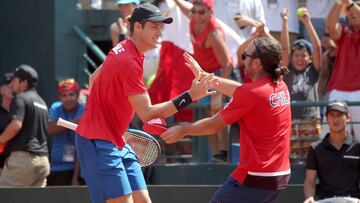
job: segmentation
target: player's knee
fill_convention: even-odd
[[[134,191],[132,194],[132,196],[134,200],[135,203],[152,203],[152,202],[149,195],[148,190],[137,190],[139,191]]]

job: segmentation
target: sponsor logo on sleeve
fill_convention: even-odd
[[[116,54],[114,55],[118,55],[120,53],[125,51],[125,48],[120,44],[119,44],[112,49],[112,51]]]

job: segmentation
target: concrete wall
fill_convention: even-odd
[[[0,1],[0,74],[7,72],[12,72],[19,64],[29,64],[37,70],[40,78],[38,86],[38,90],[45,100],[51,100],[53,97],[51,91],[55,88],[54,77],[54,62],[55,58],[54,53],[54,1],[50,0],[33,0],[29,1]]]
[[[50,187],[46,188],[0,188],[0,203],[16,203],[20,202],[33,203],[86,203],[91,202],[90,199],[89,194],[86,187]],[[218,188],[218,186],[209,186],[200,185],[196,186],[174,185],[165,185],[161,186],[149,186],[149,192],[153,203],[207,203],[210,199],[212,195]],[[303,201],[302,185],[292,185],[283,191],[276,200],[275,203],[298,203]]]

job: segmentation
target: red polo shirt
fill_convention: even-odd
[[[290,96],[286,84],[281,80],[277,86],[269,77],[266,76],[254,82],[244,84],[236,89],[232,99],[229,103],[220,113],[225,122],[231,124],[238,121],[240,128],[240,163],[232,174],[232,177],[242,184],[252,187],[268,189],[283,189],[287,184],[289,178],[290,170],[289,154],[290,150],[291,109],[290,108]]]
[[[77,129],[77,133],[82,136],[89,139],[99,139],[111,142],[119,148],[121,149],[125,144],[123,134],[127,129],[135,113],[128,100],[128,96],[146,93],[146,88],[143,81],[143,55],[139,53],[139,52],[132,41],[128,39],[123,41],[111,50],[103,64],[102,69],[94,83],[88,100],[84,114]]]

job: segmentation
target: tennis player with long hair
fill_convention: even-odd
[[[215,94],[207,90],[217,83],[211,76],[200,80],[196,77],[190,89],[173,100],[155,105],[151,104],[143,79],[143,52],[156,47],[164,25],[172,22],[172,18],[161,15],[160,10],[155,6],[148,4],[144,4],[135,9],[130,19],[130,29],[131,37],[115,46],[109,53],[105,61],[90,77],[90,86],[91,90],[85,112],[76,131],[80,136],[76,136],[76,147],[80,160],[83,174],[89,189],[93,202],[100,202],[147,203],[151,202],[140,166],[133,150],[126,144],[123,134],[127,129],[135,112],[144,123],[156,117],[166,118],[192,102],[202,97]]]
[[[255,39],[250,44],[242,55],[245,66],[245,74],[253,81],[250,83],[240,84],[234,81],[222,78],[217,78],[219,83],[215,90],[232,97],[231,101],[220,111],[211,117],[200,120],[196,122],[172,127],[160,136],[168,143],[172,143],[177,141],[187,135],[202,136],[216,133],[227,125],[238,122],[240,126],[240,163],[222,187],[216,192],[211,201],[213,203],[234,203],[272,202],[283,189],[287,186],[290,175],[290,164],[289,160],[290,140],[291,119],[290,100],[288,88],[281,77],[287,72],[287,68],[280,65],[280,46],[276,41],[269,38],[260,37]],[[191,68],[195,75],[207,75],[200,67],[195,60],[188,56],[186,60]]]

